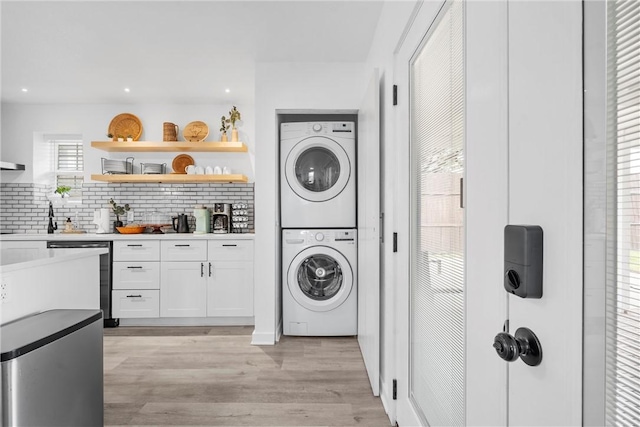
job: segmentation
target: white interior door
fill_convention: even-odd
[[[580,425],[582,408],[582,104],[582,14],[580,2],[499,2],[465,2],[465,71],[466,225],[466,292],[464,351],[465,369],[465,425]],[[544,293],[541,299],[521,299],[503,291],[503,227],[508,224],[538,224],[544,229]],[[397,420],[400,426],[424,424],[412,399],[410,381],[414,368],[411,359],[410,322],[411,296],[404,284],[409,282],[408,272],[413,266],[407,264],[405,273],[400,262],[398,280],[402,286],[398,293],[398,389]],[[491,346],[495,335],[501,331],[505,320],[509,320],[511,334],[519,327],[528,327],[536,333],[542,344],[543,362],[532,368],[519,360],[509,363],[501,360]],[[399,99],[408,104],[411,94],[401,88],[409,75],[410,59],[436,19],[438,10],[427,1],[419,11],[398,55],[394,80],[399,86]],[[410,187],[409,135],[408,110],[401,104],[399,131],[398,136],[402,147],[398,168],[405,177],[398,180],[398,192],[405,192]],[[409,229],[400,229],[399,248],[402,258],[409,258]],[[409,206],[409,197],[400,195],[400,205]],[[443,352],[453,348],[451,343],[443,342]]]
[[[358,333],[358,340],[374,395],[378,397],[380,388],[380,228],[380,112],[380,82],[378,69],[374,69],[358,113],[357,167],[358,187]]]

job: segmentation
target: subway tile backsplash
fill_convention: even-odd
[[[158,211],[174,216],[180,213],[190,214],[190,227],[194,229],[193,209],[195,205],[203,205],[211,209],[214,203],[244,203],[248,205],[249,223],[247,230],[252,232],[254,228],[254,183],[219,183],[177,184],[151,183],[141,184],[121,183],[85,183],[83,187],[83,199],[81,204],[70,203],[63,206],[54,206],[55,220],[58,224],[58,230],[62,230],[67,218],[78,222],[79,228],[93,233],[97,228],[92,222],[95,209],[110,208],[108,202],[111,197],[120,205],[129,204],[134,213],[134,222],[141,222],[145,212]],[[47,233],[48,219],[48,200],[46,196],[51,188],[41,184],[25,184],[4,183],[0,185],[0,233]]]

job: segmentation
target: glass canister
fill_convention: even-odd
[[[203,234],[211,232],[211,224],[210,211],[204,206],[200,205],[196,205],[194,208],[193,214],[195,218],[195,222],[196,226],[194,234]]]

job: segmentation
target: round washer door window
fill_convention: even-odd
[[[285,167],[285,174],[288,185],[299,197],[312,202],[323,202],[334,198],[346,187],[351,175],[351,167],[347,153],[339,144],[330,138],[314,136],[301,141],[292,148],[287,157]]]
[[[353,276],[350,264],[342,254],[333,248],[321,246],[316,246],[304,250],[295,257],[289,266],[287,282],[289,290],[296,301],[305,308],[314,311],[328,311],[339,307],[348,297],[353,287]]]

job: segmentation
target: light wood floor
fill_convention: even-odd
[[[276,346],[254,346],[250,344],[252,327],[216,327],[146,328],[121,327],[105,330],[104,345],[104,372],[105,426],[126,425],[279,426],[389,426],[390,422],[379,399],[372,395],[356,338],[283,337]]]

